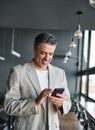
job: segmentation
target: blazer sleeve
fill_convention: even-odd
[[[19,79],[20,79],[19,75],[20,76],[17,70],[18,69],[12,68],[8,79],[8,84],[7,91],[5,95],[4,106],[4,110],[7,114],[15,116],[15,115],[17,116],[22,115],[24,116],[32,114],[37,114],[38,112],[38,110],[35,104],[35,99],[27,98],[22,98],[21,96],[20,83]]]
[[[63,72],[63,83],[65,88],[64,95],[63,108],[63,114],[65,114],[69,112],[71,108],[72,103],[71,105],[70,93],[69,90],[67,86],[67,81],[66,76],[64,70]]]

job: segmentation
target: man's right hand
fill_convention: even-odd
[[[37,105],[41,105],[46,98],[51,92],[52,94],[52,89],[44,89],[36,99],[36,103]]]

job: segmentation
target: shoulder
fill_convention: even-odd
[[[20,64],[16,65],[11,68],[13,71],[20,72],[21,73],[26,72],[26,71],[28,67],[31,63],[32,62],[27,62],[23,64]]]
[[[58,72],[65,72],[64,69],[58,67],[50,64],[49,67],[51,69]]]
[[[21,64],[13,66],[12,69],[18,71],[25,69],[27,67],[27,63],[26,63],[22,65]]]

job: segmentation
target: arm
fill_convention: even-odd
[[[68,113],[70,111],[72,103],[71,105],[70,93],[69,90],[67,86],[67,81],[66,76],[64,71],[63,76],[63,81],[65,88],[64,94],[64,98],[63,105],[62,104],[64,114]]]
[[[38,113],[38,109],[36,109],[35,99],[30,98],[22,97],[21,92],[20,76],[17,70],[18,69],[13,68],[10,73],[8,80],[8,86],[7,91],[5,96],[4,105],[4,109],[7,114],[17,116],[21,115],[25,116],[31,114],[36,114]]]

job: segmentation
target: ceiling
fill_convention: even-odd
[[[65,30],[75,30],[78,23],[78,15],[75,13],[78,11],[82,11],[83,13],[84,14],[80,15],[80,22],[82,30],[95,30],[95,8],[91,7],[89,4],[89,0],[0,0],[0,27],[8,27],[23,28],[42,29],[46,29]]]

